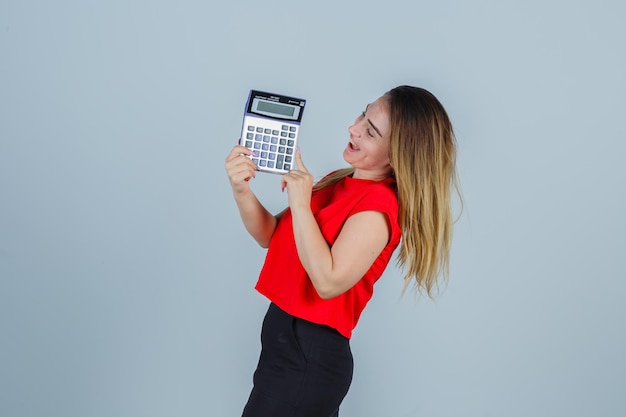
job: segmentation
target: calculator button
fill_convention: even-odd
[[[259,142],[255,142],[254,145],[254,149],[260,149],[261,147],[261,143]]]
[[[250,124],[247,128],[248,131],[254,131],[255,129],[255,127],[251,125]]]
[[[288,171],[289,169],[290,171],[290,164],[286,163],[283,165],[283,168]]]
[[[275,144],[278,143],[278,138],[276,137],[271,137],[271,143]]]
[[[283,153],[284,155],[285,151],[285,147],[282,147],[282,146],[278,148],[279,153]]]
[[[267,164],[268,167],[270,168],[274,168],[274,162],[272,161],[268,161]]]
[[[285,156],[285,162],[291,163],[292,161],[292,157],[290,156]]]
[[[261,133],[263,132],[263,128],[261,127],[257,127],[256,130],[256,132]]]
[[[252,148],[253,144],[252,141],[246,141],[245,146],[249,148]]]
[[[272,130],[272,135],[277,136],[279,135],[279,131],[277,130]]]
[[[262,135],[258,134],[257,135],[256,133],[255,138],[257,141],[261,141],[262,139]]]
[[[266,135],[267,136],[263,136],[263,142],[268,142],[270,141],[270,137]]]
[[[259,164],[259,160],[257,158],[253,158],[253,162],[257,165]]]
[[[265,129],[264,132],[266,134],[271,134],[271,131],[273,130],[269,129]]]
[[[286,139],[280,139],[280,145],[286,145]]]
[[[287,132],[281,132],[281,137],[287,137],[288,136]]]
[[[246,138],[247,139],[253,139],[254,135],[253,133],[247,133]]]
[[[263,150],[267,150],[269,149],[269,145],[264,143],[263,145],[262,143],[262,148]]]
[[[273,160],[277,159],[276,158],[276,154],[274,153],[270,153],[268,159]]]
[[[295,134],[293,133],[289,133],[289,138],[295,138]]]
[[[282,125],[282,130],[286,130],[285,131],[289,129],[289,126],[287,125]]]
[[[270,151],[272,152],[276,152],[277,150],[277,146],[275,145],[270,145]]]
[[[296,132],[296,127],[294,126],[292,126],[288,129],[292,132]]]
[[[288,146],[293,147],[295,143],[293,140],[289,140],[287,143]]]
[[[292,155],[293,153],[293,149],[291,148],[287,148],[286,152],[288,155]]]

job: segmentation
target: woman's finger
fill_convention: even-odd
[[[252,151],[246,147],[242,146],[235,146],[228,155],[226,159],[226,163],[227,162],[243,154],[244,155],[252,155]]]
[[[302,160],[301,152],[297,149],[295,157],[296,157],[296,161],[298,168],[298,170],[300,170],[308,174],[309,172]]]

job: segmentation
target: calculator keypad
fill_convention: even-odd
[[[297,126],[278,123],[271,126],[261,126],[256,123],[250,123],[244,128],[245,138],[242,144],[256,153],[251,157],[260,170],[278,172],[286,172],[292,169],[297,136]]]

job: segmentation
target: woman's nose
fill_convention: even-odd
[[[348,129],[350,135],[353,136],[358,136],[358,130],[356,122],[355,124],[351,125]]]

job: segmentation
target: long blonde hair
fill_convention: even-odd
[[[451,191],[453,187],[458,191],[456,171],[456,142],[451,122],[444,108],[434,95],[422,88],[407,86],[400,86],[389,91],[386,95],[389,99],[390,135],[390,158],[397,182],[400,207],[399,219],[402,232],[402,240],[398,256],[398,264],[405,269],[405,289],[413,281],[419,290],[425,290],[431,298],[433,287],[438,286],[438,279],[441,275],[447,283],[449,272],[449,264],[453,225]]]
[[[439,288],[438,278],[442,277],[447,283],[449,272],[449,263],[453,224],[451,193],[452,188],[459,191],[456,173],[456,142],[451,122],[444,108],[434,95],[422,88],[409,86],[399,86],[387,92],[384,96],[388,99],[390,124],[390,159],[398,189],[399,219],[402,235],[397,261],[398,265],[405,271],[403,293],[412,282],[420,293],[424,289],[429,296],[433,298],[433,288]],[[353,173],[354,168],[346,168],[334,172],[317,183],[315,189],[323,188]]]

